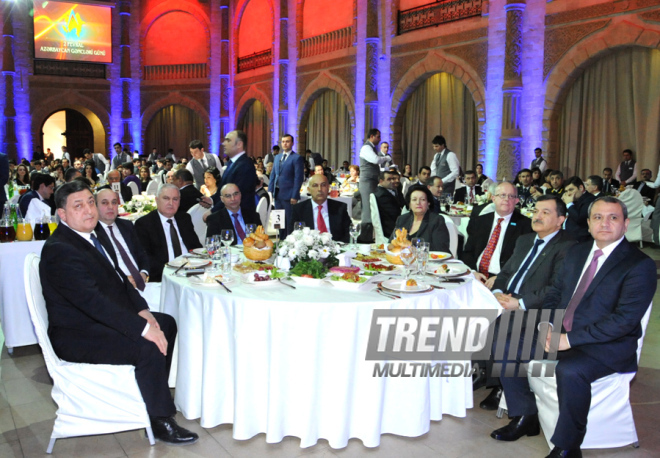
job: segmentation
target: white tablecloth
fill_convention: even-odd
[[[11,348],[20,346],[36,344],[37,340],[28,309],[24,286],[24,264],[26,256],[30,253],[40,254],[45,241],[33,241],[29,242],[0,243],[0,317],[7,347]]]
[[[372,292],[342,292],[328,285],[312,288],[297,286],[296,291],[283,286],[247,288],[238,283],[232,284],[233,295],[220,290],[191,286],[185,277],[172,277],[168,268],[162,284],[161,310],[174,316],[179,324],[178,369],[176,383],[175,404],[187,419],[200,418],[202,427],[208,428],[227,423],[233,423],[233,437],[242,441],[264,432],[268,443],[280,442],[287,435],[301,438],[301,447],[313,446],[319,438],[326,438],[332,448],[344,448],[350,438],[359,438],[368,447],[378,447],[381,434],[389,433],[412,437],[427,433],[431,420],[441,420],[443,414],[464,417],[467,409],[473,407],[471,378],[380,378],[372,376],[374,363],[365,361],[366,349],[373,309],[499,308],[492,294],[478,282],[472,281],[454,290],[439,290],[392,301]]]

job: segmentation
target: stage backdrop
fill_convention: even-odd
[[[163,157],[167,153],[167,148],[173,148],[177,160],[183,157],[191,157],[188,146],[191,140],[198,139],[202,141],[208,152],[217,154],[217,151],[208,151],[208,135],[202,119],[192,109],[179,105],[170,105],[156,113],[147,127],[144,140],[144,152],[150,153],[154,146]]]

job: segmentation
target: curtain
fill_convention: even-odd
[[[157,112],[148,125],[145,134],[144,153],[150,153],[153,147],[157,148],[160,155],[165,156],[169,148],[173,149],[177,160],[184,157],[190,158],[189,147],[190,141],[197,139],[201,140],[208,152],[208,138],[207,131],[201,118],[197,113],[186,107],[179,105],[170,105]]]
[[[560,115],[558,127],[559,162],[560,168],[565,174],[585,177],[592,174],[600,175],[604,167],[611,167],[614,172],[622,160],[622,150],[631,149],[638,164],[638,173],[643,168],[650,168],[655,175],[658,166],[660,105],[660,51],[656,49],[628,48],[616,52],[601,59],[586,69],[568,91]]]
[[[248,156],[255,157],[263,157],[271,151],[271,124],[265,106],[259,100],[255,100],[249,107],[238,128],[246,133],[248,140],[248,144],[246,150]]]
[[[432,75],[414,91],[406,102],[402,131],[402,152],[405,164],[399,164],[401,171],[406,163],[410,163],[414,174],[424,165],[430,166],[434,153],[431,141],[437,135],[444,135],[448,149],[456,153],[463,171],[474,169],[478,161],[478,125],[476,109],[471,94],[462,81],[445,72]]]
[[[339,94],[332,90],[326,90],[314,101],[310,110],[307,127],[306,148],[319,153],[323,158],[328,160],[328,165],[335,169],[341,166],[344,160],[352,164],[351,151],[351,125],[349,111]]]

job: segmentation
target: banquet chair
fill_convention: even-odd
[[[405,198],[407,191],[411,185],[411,183],[410,181],[406,179],[406,182],[402,181],[402,194],[404,197]]]
[[[626,239],[630,242],[642,242],[642,224],[643,218],[642,211],[644,207],[643,199],[639,191],[632,189],[626,189],[618,197],[626,206],[628,210],[629,225],[625,235]]]
[[[134,182],[129,182],[127,186],[131,189],[133,197],[134,196],[136,196],[140,194],[137,184]]]
[[[157,194],[158,188],[160,184],[156,179],[152,179],[147,186],[146,191],[147,195],[154,196]]]
[[[440,214],[444,219],[449,233],[450,245],[450,251],[453,257],[457,259],[458,239],[458,230],[454,222],[449,215]]]
[[[370,204],[372,223],[374,228],[375,238],[375,243],[378,245],[383,244],[387,244],[389,239],[388,238],[389,235],[386,236],[383,232],[383,230],[379,212],[375,194],[372,193],[369,198],[370,200]]]
[[[587,430],[581,449],[601,449],[627,446],[632,444],[635,449],[639,447],[637,435],[629,397],[630,391],[630,384],[636,373],[614,373],[592,382],[591,386],[592,396],[587,425]],[[555,446],[551,441],[559,415],[556,379],[553,372],[553,376],[533,376],[533,374],[545,374],[548,365],[555,365],[557,361],[547,361],[532,361],[529,365],[527,374],[531,389],[535,395],[538,411],[539,421],[550,450]],[[646,329],[650,318],[652,307],[651,303],[641,321],[642,335],[638,340],[637,359],[639,361]],[[500,419],[506,408],[506,402],[503,395],[498,412]],[[542,366],[539,373],[538,365]]]
[[[270,212],[268,206],[267,197],[262,197],[259,201],[255,211],[258,213],[263,227],[268,227],[268,220]]]
[[[187,212],[191,217],[195,232],[203,247],[205,244],[207,227],[206,223],[203,219],[203,215],[207,210],[199,204],[195,204],[194,206],[190,208]]]
[[[133,365],[116,365],[73,363],[64,361],[58,358],[53,349],[48,336],[48,316],[40,282],[39,269],[40,258],[36,254],[32,253],[27,256],[24,267],[25,289],[30,314],[49,374],[53,381],[51,396],[59,407],[46,453],[51,454],[56,440],[62,438],[105,434],[145,428],[150,444],[155,444],[149,417],[135,378]]]

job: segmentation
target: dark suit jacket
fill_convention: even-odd
[[[202,193],[192,184],[180,189],[180,202],[179,209],[177,213],[186,213],[190,208],[198,203],[197,199],[202,197]]]
[[[405,200],[399,191],[396,192],[396,197],[392,195],[389,191],[381,186],[378,186],[374,193],[377,204],[384,235],[391,234],[395,227],[398,218],[401,214],[401,210],[405,204]]]
[[[415,234],[409,234],[413,224],[414,216],[412,212],[407,213],[398,217],[396,221],[395,228],[392,232],[389,240],[391,241],[395,236],[395,229],[406,228],[408,231],[408,239],[415,238],[422,238],[426,242],[430,243],[430,251],[441,251],[446,253],[450,253],[450,242],[449,233],[443,217],[428,210],[418,230]]]
[[[0,153],[0,208],[4,208],[4,205],[7,200],[7,198],[4,187],[8,183],[9,177],[9,167],[8,158],[6,154]]]
[[[114,224],[121,234],[128,247],[129,251],[137,264],[138,271],[143,271],[150,272],[149,257],[142,246],[139,240],[133,224],[129,221],[117,218]],[[118,260],[120,256],[114,249],[109,236],[99,221],[95,229],[97,237],[101,243],[111,256],[118,269]]]
[[[282,164],[280,169],[280,165],[284,155],[283,153],[278,154],[275,158],[270,178],[269,189],[273,194],[274,199],[288,200],[293,199],[300,200],[300,190],[304,177],[304,159],[295,152],[291,152],[286,161]]]
[[[633,185],[633,189],[635,189],[639,191],[642,196],[642,197],[646,197],[648,198],[652,201],[655,196],[655,194],[656,190],[648,186],[642,181],[638,181]],[[640,189],[641,186],[641,191]]]
[[[611,178],[611,183],[607,182],[604,179],[602,192],[606,194],[612,194],[618,189],[620,185],[619,181],[613,178]]]
[[[585,191],[583,195],[578,198],[575,203],[568,208],[568,217],[565,226],[566,231],[579,243],[589,241],[592,239],[589,231],[588,222],[588,211],[589,205],[597,198],[592,194]]]
[[[257,179],[256,170],[250,158],[245,153],[225,170],[219,188],[220,190],[226,184],[232,183],[238,187],[241,193],[241,207],[243,211],[251,212],[255,211],[255,205],[254,198]],[[220,199],[212,208],[213,213],[219,210],[225,206]]]
[[[66,333],[77,331],[93,334],[95,328],[111,328],[135,341],[139,340],[147,322],[136,313],[149,308],[144,300],[121,272],[117,272],[112,264],[89,243],[64,224],[60,224],[57,230],[47,240],[41,253],[40,277],[49,318],[49,335],[56,353],[65,348],[67,354],[71,352],[71,342]]]
[[[135,223],[135,229],[139,239],[149,258],[150,270],[150,281],[155,282],[160,282],[162,278],[162,274],[165,264],[169,261],[166,237],[170,237],[165,232],[161,223],[158,211],[154,210],[138,219]],[[187,249],[190,250],[202,247],[196,234],[192,222],[191,217],[186,213],[174,215],[182,239]]]
[[[133,195],[132,191],[127,185],[122,182],[120,182],[120,191],[122,198],[123,199],[125,203],[131,201]],[[97,189],[97,192],[104,189],[112,189],[111,185],[107,184]]]
[[[350,242],[350,228],[351,220],[348,214],[346,204],[328,198],[328,213],[330,221],[330,225],[329,230],[332,235],[333,240],[337,241],[346,242]],[[311,198],[292,206],[292,222],[301,221],[305,222],[306,227],[315,228],[315,218]]]
[[[624,238],[605,261],[596,274],[575,312],[572,328],[567,334],[571,347],[579,350],[617,372],[632,372],[637,370],[637,357],[636,352],[641,331],[640,321],[651,303],[657,286],[655,262]],[[556,278],[543,303],[543,308],[565,309],[573,295],[585,264],[590,261],[589,254],[594,242],[586,242],[572,248],[563,261],[562,274]]]
[[[467,197],[467,187],[463,187],[461,188],[460,188],[455,191],[453,201],[456,202],[464,202],[465,204]],[[477,185],[475,185],[474,193],[475,197],[477,195],[482,195],[483,191],[481,190],[481,186]]]
[[[234,231],[234,240],[232,245],[236,245],[238,242],[238,238],[233,225],[233,220],[226,207],[217,212],[215,212],[208,216],[207,221],[207,229],[206,236],[208,237],[221,234],[221,230],[226,229],[230,229]],[[259,216],[256,212],[246,212],[245,210],[241,209],[242,214],[245,224],[255,224],[260,225],[262,224]]]
[[[473,269],[478,269],[477,260],[486,247],[490,238],[490,234],[496,212],[492,212],[485,215],[481,215],[473,219],[471,218],[467,228],[468,238],[463,253],[463,260],[466,265]],[[512,256],[515,245],[516,239],[521,235],[531,232],[531,220],[518,212],[518,210],[514,210],[511,219],[504,235],[500,258],[500,270]]]
[[[548,290],[561,272],[561,266],[566,252],[577,243],[564,231],[560,230],[547,244],[541,245],[541,251],[528,269],[520,284],[518,294],[512,294],[518,299],[523,298],[525,309],[539,309]],[[534,245],[536,238],[536,233],[532,232],[521,236],[517,239],[513,253],[498,275],[492,289],[510,293],[508,286],[510,282],[515,276]]]

